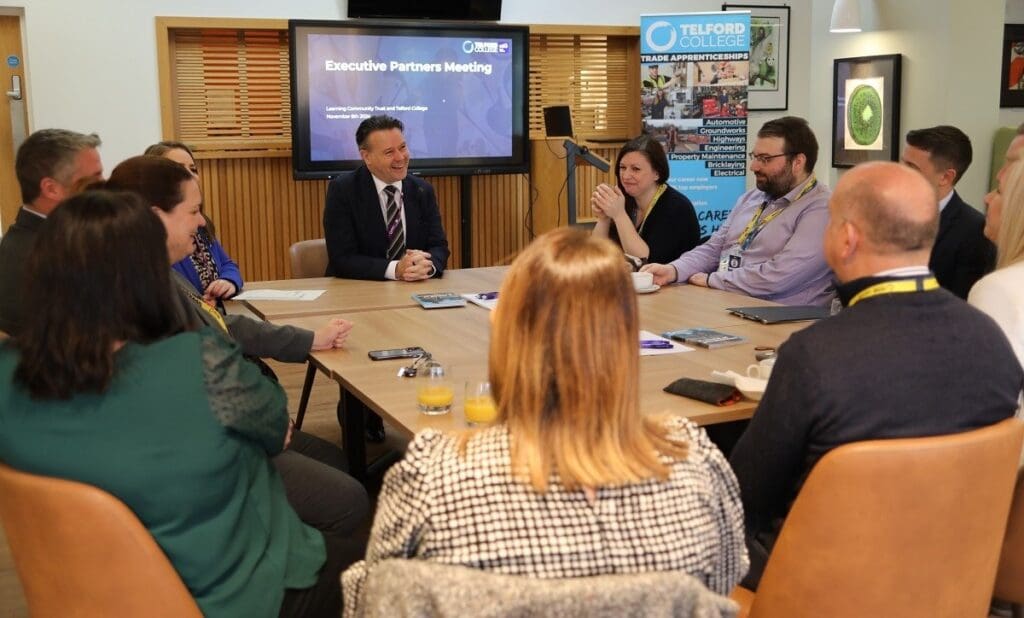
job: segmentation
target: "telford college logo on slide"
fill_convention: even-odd
[[[462,45],[462,48],[465,53],[494,53],[505,54],[509,53],[510,49],[509,43],[505,41],[479,41],[465,40]]]

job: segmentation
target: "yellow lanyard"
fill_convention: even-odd
[[[188,293],[191,299],[203,310],[210,315],[226,334],[228,331],[224,319],[216,309],[208,304],[201,298],[197,295],[189,291]]]
[[[661,184],[649,204],[643,220],[638,229],[638,234],[642,234],[643,228],[647,221],[654,206],[667,189],[667,184]]]
[[[872,285],[856,294],[849,302],[846,306],[851,307],[859,301],[876,296],[889,294],[910,293],[935,290],[939,287],[937,280],[934,276],[933,276],[882,282]]]
[[[736,242],[739,245],[741,250],[746,250],[763,228],[770,222],[784,211],[785,207],[782,207],[771,213],[761,221],[760,217],[770,202],[770,200],[765,200],[759,207]],[[789,202],[790,204],[799,200],[811,190],[817,184],[816,177],[812,174],[809,181],[795,198]]]

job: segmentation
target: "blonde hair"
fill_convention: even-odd
[[[1024,159],[1014,162],[1006,171],[1005,179],[1006,191],[1001,193],[1002,201],[1002,208],[999,228],[996,239],[997,249],[997,268],[1004,268],[1024,259]]]
[[[565,488],[596,487],[640,482],[652,478],[667,480],[670,470],[659,454],[675,460],[686,458],[687,444],[670,439],[661,420],[641,415],[639,407],[638,311],[635,293],[619,248],[606,239],[594,238],[583,232],[562,227],[538,238],[513,262],[502,285],[492,327],[489,372],[498,409],[498,420],[506,424],[510,436],[512,469],[539,492],[546,492],[551,474],[556,471]],[[471,436],[463,437],[463,448]]]

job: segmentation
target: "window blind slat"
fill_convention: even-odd
[[[251,138],[290,140],[291,128],[288,74],[288,36],[286,31],[194,29],[178,29],[173,32],[176,125],[179,129],[179,139],[199,145],[211,138],[216,138],[218,147],[244,149],[251,146]]]

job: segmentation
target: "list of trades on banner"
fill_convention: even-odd
[[[694,205],[701,227],[701,236],[708,236],[722,225],[738,198],[745,190],[747,139],[747,90],[749,70],[749,12],[722,12],[641,16],[641,112],[645,131],[663,144],[669,159],[670,185],[687,196]]]

